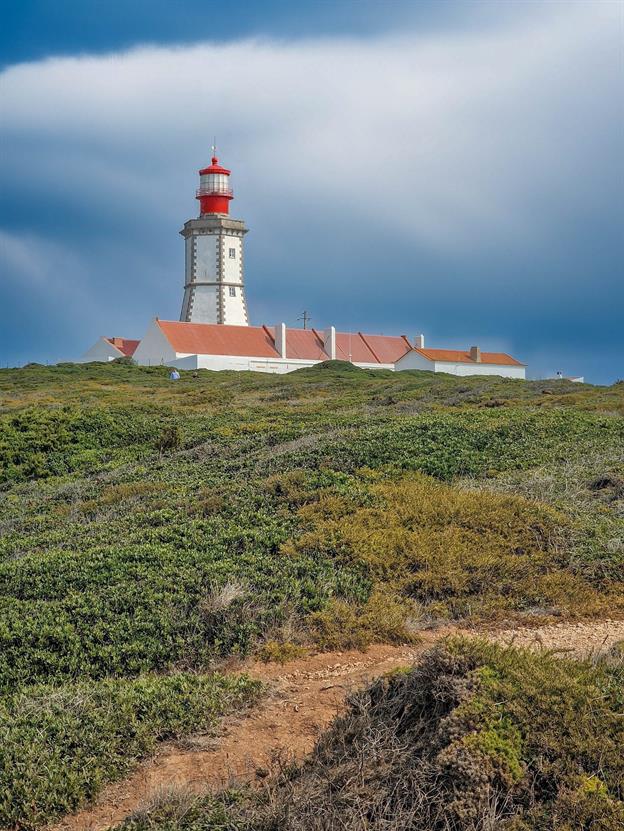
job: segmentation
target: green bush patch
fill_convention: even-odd
[[[43,686],[27,688],[0,704],[0,826],[34,830],[58,815],[71,811],[95,797],[104,784],[127,773],[138,760],[153,751],[157,741],[212,726],[224,711],[240,707],[258,693],[259,685],[242,676],[229,678],[219,675],[178,674],[167,676],[71,684],[55,688]]]

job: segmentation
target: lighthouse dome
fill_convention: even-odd
[[[227,214],[229,210],[229,202],[233,197],[229,179],[231,171],[220,165],[217,156],[212,156],[211,165],[199,171],[200,179],[200,186],[196,193],[196,198],[200,200],[200,214],[222,213]]]
[[[199,171],[200,175],[200,182],[199,195],[231,195],[232,193],[229,181],[230,171],[220,165],[217,158],[213,156],[211,165]]]

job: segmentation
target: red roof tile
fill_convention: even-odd
[[[405,336],[394,336],[372,335],[359,333],[336,333],[336,345],[337,357],[343,360],[351,360],[357,363],[377,363],[392,364],[407,351],[412,347]]]
[[[259,357],[275,359],[280,356],[275,347],[275,327],[236,326],[217,324],[201,324],[158,320],[158,324],[174,350],[178,353]],[[336,333],[336,358],[361,363],[392,363],[411,348],[407,338],[356,333]],[[323,333],[313,329],[301,329],[286,328],[287,359],[321,361],[328,360],[329,356],[324,350]]]
[[[116,337],[112,337],[104,339],[117,349],[125,356],[131,357],[136,350],[140,342],[139,340],[135,340]]]
[[[324,361],[329,359],[324,350],[323,335],[312,329],[293,329],[287,328],[286,333],[286,344],[287,358]]]
[[[159,327],[173,348],[177,353],[258,357],[275,358],[279,357],[274,346],[274,338],[272,333],[267,327],[238,326],[219,324],[205,324],[167,321],[157,320]]]
[[[236,326],[217,324],[202,324],[159,320],[158,324],[174,350],[184,354],[225,355],[278,359],[279,355],[275,347],[275,327]],[[358,332],[354,333],[336,333],[336,357],[341,360],[374,364],[393,364],[413,348],[405,336],[370,335]],[[330,358],[324,350],[323,333],[314,329],[302,329],[286,328],[287,358],[293,360],[325,361]],[[432,361],[474,364],[469,351],[441,349],[415,349],[419,354]],[[481,352],[481,363],[493,365],[523,366],[525,365],[505,353]],[[120,341],[128,345],[126,354],[132,354],[139,342],[122,339],[107,339],[111,342]]]
[[[441,349],[417,348],[413,351],[415,351],[432,361],[456,363],[465,363],[474,364],[469,351]],[[525,365],[506,353],[490,352],[481,352],[481,363],[493,365],[502,365],[523,366]]]

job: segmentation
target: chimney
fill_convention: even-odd
[[[336,332],[335,327],[332,326],[324,331],[324,350],[331,360],[336,360]]]
[[[424,334],[420,334],[415,337],[415,348],[418,349],[424,349],[425,347],[425,341]]]
[[[470,349],[470,355],[471,359],[475,362],[481,362],[481,352],[480,347],[476,346],[472,346]]]
[[[275,326],[275,346],[281,358],[287,358],[286,345],[286,327],[285,322]]]

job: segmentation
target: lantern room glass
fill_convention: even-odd
[[[220,173],[211,173],[207,174],[201,175],[200,180],[200,192],[203,194],[229,195],[231,193],[228,175]]]

